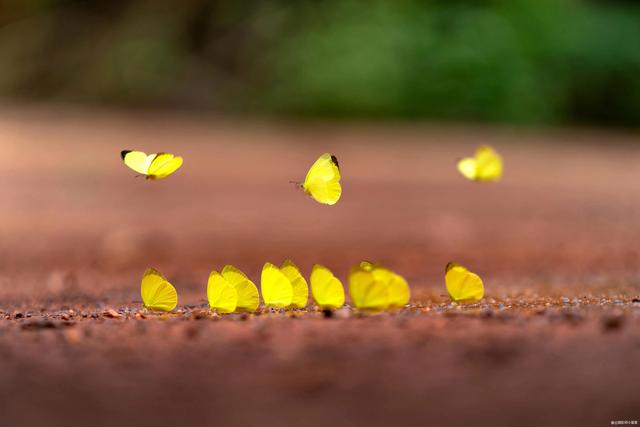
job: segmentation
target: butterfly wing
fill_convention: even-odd
[[[207,290],[207,294],[210,307],[220,313],[231,313],[236,310],[238,295],[235,287],[226,280],[221,274],[216,271],[212,271],[209,276]]]
[[[372,272],[365,270],[359,266],[351,270],[349,277],[349,290],[352,302],[355,307],[362,310],[384,310],[388,305],[389,298],[387,287],[384,282],[376,279]]]
[[[329,269],[321,265],[314,265],[312,271],[310,279],[311,283],[311,289],[314,301],[322,309],[335,309],[344,305],[345,297],[344,289],[341,282],[333,274]]]
[[[157,155],[153,154],[147,155],[146,153],[139,151],[135,151],[125,150],[121,152],[121,157],[126,166],[127,166],[136,172],[143,175],[148,175],[149,166]]]
[[[237,292],[237,310],[253,312],[258,308],[260,302],[258,290],[256,286],[242,271],[231,265],[227,265],[222,269],[222,274],[225,279],[234,286]]]
[[[341,177],[337,158],[329,153],[325,153],[313,164],[308,173],[303,184],[303,190],[314,199],[320,203],[331,205],[336,204],[342,193],[340,182]]]
[[[475,159],[476,159],[477,175],[476,179],[480,181],[495,181],[500,180],[503,171],[502,158],[494,149],[488,146],[481,146],[477,148]]]
[[[403,277],[384,267],[377,265],[372,265],[371,272],[376,280],[384,283],[387,287],[388,303],[390,307],[396,307],[396,308],[405,306],[410,301],[410,289],[408,283]]]
[[[405,278],[393,272],[392,273],[392,279],[389,286],[389,302],[390,306],[399,308],[404,306],[409,303],[411,294],[409,285]]]
[[[470,180],[475,181],[477,176],[476,158],[467,157],[469,158],[464,158],[458,161],[457,166],[459,172],[465,177]]]
[[[452,300],[456,302],[473,301],[479,301],[483,298],[484,292],[483,282],[481,278],[464,267],[455,263],[449,263],[446,268],[445,279],[447,290]]]
[[[144,273],[141,285],[141,294],[144,306],[149,309],[163,311],[171,311],[176,307],[178,300],[177,293],[174,287],[155,269],[149,268]]]
[[[293,293],[291,305],[296,308],[302,308],[307,307],[309,290],[307,282],[300,272],[297,266],[292,261],[287,259],[280,268],[281,272],[288,278],[292,286]]]
[[[148,176],[152,179],[159,180],[167,177],[175,172],[183,163],[182,157],[167,153],[158,153],[149,166],[148,171]]]
[[[288,278],[274,265],[270,263],[266,263],[263,268],[261,276],[261,288],[264,301],[267,306],[279,308],[287,307],[291,304],[293,297],[293,288]]]

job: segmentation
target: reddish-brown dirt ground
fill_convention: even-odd
[[[547,131],[392,124],[279,123],[131,112],[119,113],[3,107],[0,116],[0,425],[184,425],[347,426],[368,425],[605,426],[616,420],[640,421],[640,221],[640,146],[638,136],[594,131]],[[227,263],[240,267],[257,282],[264,261],[279,262],[290,256],[307,274],[314,263],[327,264],[344,282],[350,266],[365,258],[383,263],[408,278],[413,290],[411,307],[392,313],[361,315],[345,308],[328,320],[315,311],[214,316],[206,309],[206,277]],[[301,179],[317,156],[329,150],[339,156],[343,177],[343,199],[333,207],[316,204],[287,181]],[[155,266],[177,286],[181,302],[173,314],[140,316],[139,278],[148,266]],[[485,185],[467,182],[455,171],[455,160],[487,142],[503,153],[507,166],[503,182]],[[167,180],[151,183],[123,167],[118,152],[127,149],[175,152],[185,157],[184,167]],[[483,276],[487,292],[482,303],[461,307],[449,303],[443,281],[444,266],[454,259]]]

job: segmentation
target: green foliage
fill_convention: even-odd
[[[323,8],[314,7],[312,19],[277,48],[275,63],[277,80],[271,100],[274,108],[291,113],[393,116],[529,123],[557,123],[587,120],[640,125],[638,89],[640,84],[640,9],[607,9],[567,0],[512,0],[484,2],[423,2],[410,1],[371,1],[366,8],[360,1],[341,1],[339,7],[325,2]]]
[[[591,123],[640,126],[640,7],[633,2],[570,0],[361,0],[237,1],[189,0],[185,2],[129,0],[94,2],[75,0],[12,1],[0,10],[0,96],[67,100],[111,104],[212,109],[229,112],[338,117],[384,117],[542,124]]]

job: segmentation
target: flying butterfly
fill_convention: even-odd
[[[456,302],[470,302],[479,301],[483,298],[484,292],[483,280],[476,274],[471,272],[463,266],[456,263],[451,262],[447,264],[445,272],[445,282],[447,290],[452,300]]]
[[[463,176],[472,181],[481,182],[497,181],[501,179],[503,171],[503,163],[502,158],[492,147],[485,145],[481,145],[477,149],[474,157],[464,158],[458,161],[457,166],[458,170]]]
[[[121,152],[121,157],[126,166],[130,168],[147,179],[158,180],[166,178],[180,168],[183,163],[183,158],[169,153],[146,154],[140,151],[135,151],[125,150]]]
[[[233,313],[236,309],[238,301],[238,293],[235,287],[230,282],[226,280],[224,276],[216,271],[212,271],[208,279],[207,292],[208,301],[211,308],[219,313]]]
[[[297,266],[292,261],[287,259],[281,266],[280,270],[289,280],[292,286],[293,295],[291,305],[292,307],[300,309],[307,306],[309,290],[307,282],[300,272]]]
[[[367,261],[364,261],[359,264],[361,268],[372,273],[375,279],[380,281],[386,284],[387,288],[388,304],[390,308],[400,308],[409,303],[410,297],[410,290],[408,282],[403,277],[387,268],[378,264],[374,264]]]
[[[377,311],[386,309],[389,305],[389,290],[387,284],[379,277],[374,276],[373,271],[368,271],[359,265],[352,268],[349,277],[349,291],[352,303],[357,309],[368,311]]]
[[[231,265],[226,265],[222,271],[222,275],[226,281],[233,285],[237,292],[237,302],[236,311],[241,311],[252,312],[256,311],[260,303],[258,290],[255,284],[239,269]]]
[[[313,266],[310,279],[313,298],[317,306],[322,310],[333,310],[342,307],[345,301],[345,294],[343,286],[339,279],[337,279],[329,269],[321,265],[317,264]]]
[[[339,165],[337,158],[328,152],[319,157],[309,170],[303,184],[298,184],[303,191],[319,203],[330,205],[337,203],[341,196],[342,190],[340,182],[341,177]]]
[[[261,290],[265,305],[276,308],[285,308],[291,305],[293,298],[293,287],[290,281],[278,267],[268,262],[263,267],[261,278]]]
[[[143,301],[144,307],[151,310],[166,311],[172,311],[177,305],[178,299],[176,289],[156,270],[152,268],[148,268],[144,273],[141,284],[141,296]]]

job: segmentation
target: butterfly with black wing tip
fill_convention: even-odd
[[[336,204],[340,198],[342,193],[342,188],[340,182],[341,176],[339,164],[336,156],[329,153],[325,153],[319,157],[309,170],[303,183],[291,182],[296,184],[307,194],[319,203],[330,205]]]
[[[163,179],[174,173],[183,163],[183,158],[169,153],[156,153],[147,155],[146,153],[140,151],[122,150],[121,157],[126,166],[145,177],[146,179],[157,180]]]

